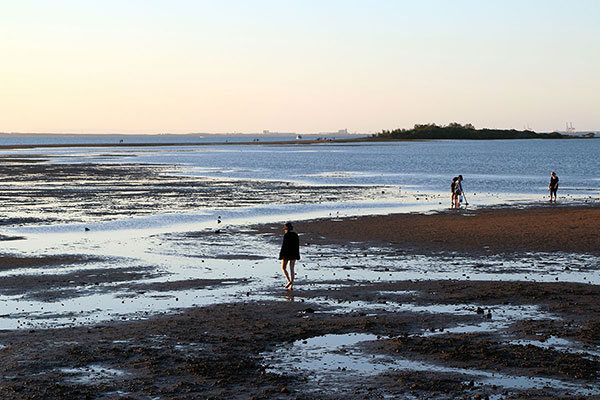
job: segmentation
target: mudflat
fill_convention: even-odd
[[[564,206],[551,204],[525,208],[491,208],[476,210],[460,209],[431,214],[394,214],[386,216],[370,216],[354,218],[316,220],[303,223],[301,228],[308,242],[325,241],[354,242],[383,242],[407,249],[426,251],[435,250],[460,251],[470,253],[494,252],[505,253],[530,251],[545,252],[557,252],[600,253],[600,206]]]
[[[426,279],[370,282],[344,278],[345,267],[340,266],[336,279],[313,281],[298,279],[295,291],[267,287],[261,294],[252,288],[240,299],[227,303],[181,309],[172,313],[69,328],[5,330],[0,332],[0,397],[9,399],[62,398],[268,399],[465,398],[548,399],[600,398],[598,378],[600,371],[600,286],[594,283],[514,281],[504,279],[483,281]],[[462,256],[483,257],[488,253],[510,262],[520,258],[522,253],[543,252],[541,258],[560,251],[565,258],[597,254],[600,211],[597,207],[547,206],[519,209],[454,210],[432,214],[408,214],[299,221],[294,224],[301,235],[303,255],[327,246],[335,250],[327,257],[354,257],[358,266],[378,248],[388,248],[387,258],[403,259],[412,254],[448,253]],[[266,240],[279,241],[282,231],[280,225],[260,225],[233,232],[242,243],[244,235],[264,235]],[[340,345],[311,347],[312,339],[329,338]],[[35,279],[40,286],[63,284],[42,274]],[[30,261],[38,269],[42,259],[18,260],[21,269]],[[600,267],[598,263],[584,266],[591,277]],[[114,283],[124,284],[122,273],[115,272]],[[110,270],[101,275],[102,282],[110,281]],[[36,289],[34,279],[28,280],[28,289]],[[351,342],[356,335],[365,335],[362,340]],[[205,231],[205,237],[223,234]],[[137,284],[136,290],[144,290],[143,284]],[[189,281],[196,286],[206,282]]]

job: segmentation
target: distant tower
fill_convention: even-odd
[[[567,134],[574,134],[575,132],[575,128],[573,126],[572,122],[567,122],[566,125],[566,130]]]

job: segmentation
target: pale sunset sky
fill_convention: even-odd
[[[124,133],[257,132],[264,130],[306,133],[330,131],[346,128],[351,132],[370,133],[385,129],[408,128],[417,123],[472,123],[477,127],[522,129],[527,125],[539,132],[565,129],[565,123],[570,121],[577,130],[600,130],[600,0],[363,0],[231,0],[215,1],[167,0],[0,0],[0,132]]]

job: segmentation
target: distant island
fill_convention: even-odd
[[[434,124],[417,124],[411,129],[384,130],[379,133],[373,134],[369,139],[384,140],[395,139],[404,140],[413,139],[417,140],[440,139],[470,139],[477,140],[500,139],[554,139],[573,138],[573,136],[562,134],[558,132],[546,133],[539,133],[529,130],[518,131],[513,129],[509,130],[503,129],[476,129],[471,123],[463,125],[457,123],[451,123],[446,126],[442,126]],[[586,137],[593,137],[593,133],[592,135]]]

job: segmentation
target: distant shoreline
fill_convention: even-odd
[[[48,148],[79,148],[94,147],[98,148],[109,147],[151,147],[202,146],[229,145],[300,145],[348,143],[374,143],[397,142],[418,142],[450,140],[487,141],[503,140],[554,139],[546,137],[528,138],[435,138],[395,138],[383,137],[364,136],[356,138],[329,139],[325,138],[317,139],[280,140],[267,141],[260,141],[260,140],[249,142],[236,141],[214,142],[166,142],[162,143],[150,142],[130,142],[108,143],[51,143],[29,144],[10,144],[0,145],[0,150],[21,149]],[[558,139],[595,139],[584,137],[574,137],[564,136]],[[119,135],[96,135],[100,136],[115,137]],[[70,134],[64,136],[78,136],[75,134]]]
[[[336,143],[353,142],[357,140],[353,139],[336,139],[316,140],[296,140],[241,142],[175,142],[155,143],[143,142],[137,143],[133,142],[111,143],[74,143],[52,144],[18,144],[0,145],[0,149],[8,150],[13,149],[53,148],[61,148],[110,147],[164,147],[187,146],[204,146],[227,145],[300,145],[322,143]],[[364,142],[369,141],[362,138],[359,142]]]

